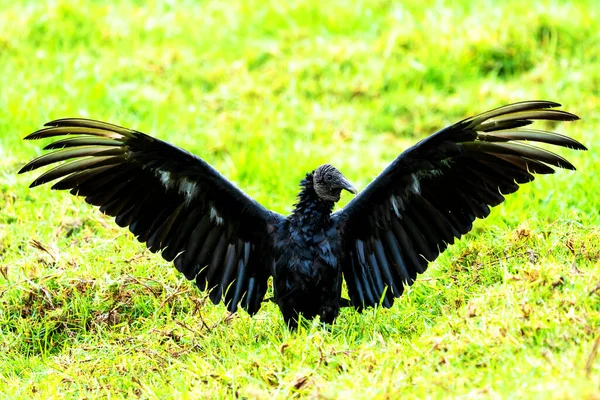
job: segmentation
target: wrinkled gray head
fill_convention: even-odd
[[[316,169],[313,174],[313,182],[314,188],[317,194],[321,199],[336,202],[340,200],[341,190],[346,190],[354,194],[357,194],[357,190],[347,181],[340,171],[328,164],[324,164]]]

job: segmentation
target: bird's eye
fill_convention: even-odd
[[[326,178],[325,176],[326,181],[328,181],[328,182],[332,180],[333,176],[330,174],[326,174]]]

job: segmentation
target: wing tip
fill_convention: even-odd
[[[84,121],[88,119],[82,118],[71,117],[67,117],[65,118],[61,118],[53,120],[47,122],[42,126],[49,127],[54,127],[63,126],[76,121]]]
[[[562,107],[562,104],[554,101],[546,100],[533,100],[531,101],[524,101],[521,103],[536,103],[538,104],[540,108],[555,108]],[[516,103],[514,104],[518,104],[520,103]]]
[[[560,112],[564,118],[565,119],[559,119],[562,121],[574,121],[582,119],[577,115],[566,111],[560,110],[553,110],[559,112]]]
[[[23,166],[17,173],[17,174],[21,174],[29,172],[36,169],[35,163],[37,160],[37,158],[36,158]]]
[[[36,130],[36,131],[29,134],[24,137],[23,136],[23,140],[35,140],[39,139],[43,137],[42,130]]]
[[[582,151],[587,151],[589,150],[585,145],[580,142],[573,139],[571,140],[573,141],[566,145],[564,146],[566,147],[573,150]]]

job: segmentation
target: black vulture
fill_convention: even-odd
[[[426,138],[402,153],[343,209],[332,212],[342,190],[358,194],[356,190],[335,167],[325,164],[306,174],[293,212],[287,217],[265,209],[203,160],[175,146],[137,131],[99,121],[77,118],[57,119],[24,139],[36,139],[67,136],[44,147],[55,151],[36,158],[21,169],[20,173],[67,160],[36,178],[30,187],[57,180],[52,189],[69,190],[114,218],[119,226],[126,227],[153,252],[158,252],[201,289],[208,291],[212,303],[224,302],[232,314],[240,306],[253,316],[260,308],[267,290],[269,277],[273,277],[274,299],[289,327],[296,328],[299,313],[309,320],[319,315],[322,322],[333,323],[344,304],[360,309],[380,305],[388,308],[446,247],[471,230],[473,221],[488,216],[490,208],[503,202],[504,195],[515,192],[521,184],[532,181],[535,174],[552,174],[555,167],[575,170],[574,166],[561,156],[524,142],[538,142],[586,151],[584,145],[566,136],[551,132],[527,128],[534,120],[571,121],[579,119],[576,115],[555,109],[559,104],[547,101],[525,101],[501,107],[461,121]],[[346,282],[350,300],[341,298],[343,278]]]

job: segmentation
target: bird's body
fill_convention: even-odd
[[[504,201],[504,194],[515,192],[520,184],[532,181],[535,174],[552,174],[556,168],[576,169],[566,159],[522,141],[539,142],[580,150],[586,147],[573,139],[556,133],[524,128],[535,120],[573,121],[579,117],[563,111],[550,109],[559,104],[545,101],[529,101],[504,106],[461,121],[437,132],[401,154],[343,209],[332,212],[344,189],[357,195],[356,190],[336,168],[326,164],[305,175],[294,211],[287,217],[266,209],[244,193],[201,159],[181,149],[137,131],[102,122],[76,118],[57,120],[25,138],[34,139],[74,135],[50,144],[45,149],[60,149],[39,157],[22,168],[20,173],[70,159],[38,177],[31,187],[59,179],[52,189],[67,189],[114,217],[117,224],[126,227],[152,251],[158,252],[202,290],[207,290],[214,304],[223,301],[232,313],[240,306],[252,315],[258,311],[267,291],[269,277],[273,277],[274,298],[288,326],[296,328],[299,314],[309,319],[319,316],[322,322],[332,323],[338,315],[341,305],[346,303],[360,310],[378,305],[389,307],[446,247],[470,231],[475,218],[485,218],[492,207]],[[341,298],[343,280],[348,288],[349,301]]]
[[[310,173],[302,182],[302,190],[299,195],[299,200],[292,215],[281,224],[274,238],[275,257],[273,272],[274,296],[287,323],[291,326],[295,326],[298,313],[309,319],[319,315],[323,322],[332,323],[339,314],[342,284],[342,270],[340,260],[340,244],[335,222],[331,217],[334,201],[320,199],[314,189],[312,182],[313,177]]]

